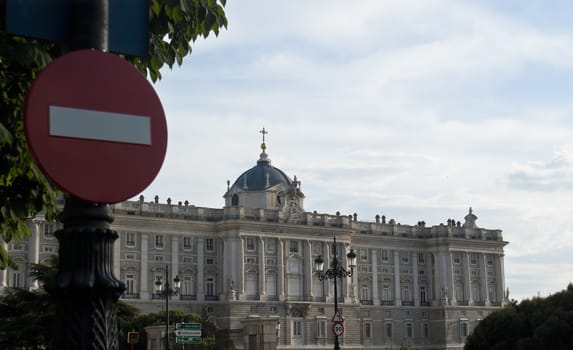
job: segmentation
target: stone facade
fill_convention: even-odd
[[[372,221],[359,221],[357,215],[326,214],[305,211],[300,184],[296,177],[292,180],[271,165],[264,148],[257,165],[241,175],[225,194],[225,207],[220,209],[196,207],[187,203],[160,203],[157,197],[152,201],[129,201],[109,206],[114,218],[113,228],[120,234],[114,249],[115,274],[128,286],[122,299],[145,311],[156,312],[164,309],[164,300],[154,293],[154,281],[165,276],[165,265],[169,266],[170,276],[178,275],[182,282],[179,294],[171,299],[170,308],[199,313],[204,310],[221,327],[230,329],[238,349],[327,349],[332,348],[333,281],[320,281],[313,269],[313,260],[321,255],[327,268],[331,262],[333,237],[337,240],[337,254],[343,266],[347,264],[346,255],[352,247],[358,256],[353,277],[338,280],[338,304],[344,315],[345,334],[339,338],[344,349],[396,349],[408,344],[414,349],[461,349],[466,337],[483,317],[505,304],[503,247],[508,243],[503,241],[501,231],[478,228],[471,208],[463,223],[451,219],[445,224],[427,226],[423,221],[413,225],[403,225],[379,216]],[[29,262],[44,262],[57,251],[57,240],[52,236],[57,226],[35,218],[30,221],[32,236],[20,243],[9,243],[7,247],[20,269],[0,271],[0,287],[36,287],[26,273]]]

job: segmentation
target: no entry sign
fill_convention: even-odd
[[[152,86],[138,70],[118,56],[100,51],[80,50],[62,56],[51,63],[40,73],[30,89],[25,103],[24,122],[27,141],[31,151],[44,173],[65,191],[84,200],[100,203],[116,203],[137,195],[151,183],[159,171],[164,160],[167,144],[167,129],[165,115],[160,101]]]

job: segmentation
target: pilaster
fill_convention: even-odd
[[[402,305],[401,294],[401,288],[400,267],[400,260],[399,251],[394,251],[394,279],[395,283],[394,284],[395,290],[394,294],[395,300],[395,304],[396,306],[400,306]]]

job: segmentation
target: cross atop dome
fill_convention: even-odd
[[[265,162],[270,163],[270,159],[269,159],[267,154],[266,153],[266,149],[267,147],[265,141],[265,137],[268,133],[268,131],[263,126],[262,130],[259,131],[259,133],[261,133],[263,138],[261,146],[262,152],[258,161],[259,162]]]
[[[262,135],[263,139],[262,140],[261,149],[262,149],[264,153],[266,149],[265,139],[265,135],[269,133],[265,129],[263,125],[263,129],[259,131]]]

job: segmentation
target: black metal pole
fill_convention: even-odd
[[[59,241],[59,268],[56,286],[50,291],[56,298],[57,320],[59,330],[56,334],[56,348],[64,350],[118,350],[117,301],[125,289],[125,285],[113,275],[113,243],[118,237],[117,233],[109,228],[113,218],[108,214],[107,205],[87,202],[73,197],[67,197],[61,217],[64,228],[54,233]],[[68,25],[72,34],[67,43],[69,50],[89,49],[108,50],[109,0],[79,0],[69,2],[73,16]]]
[[[332,268],[334,272],[334,307],[335,315],[338,310],[338,298],[337,287],[338,267],[338,263],[336,245],[336,239],[334,236],[333,253],[333,264]],[[336,350],[340,350],[339,338],[338,335],[335,335],[334,348]]]
[[[59,268],[56,288],[49,290],[56,298],[58,330],[56,337],[56,348],[66,350],[114,350],[118,349],[117,301],[126,286],[113,275],[113,243],[119,235],[108,227],[113,219],[109,216],[105,205],[88,203],[74,198],[67,198],[61,218],[65,227],[54,234],[59,239]]]
[[[166,265],[166,279],[164,292],[165,296],[166,308],[166,321],[165,340],[165,350],[169,350],[169,297],[171,290],[170,292],[168,265]]]

